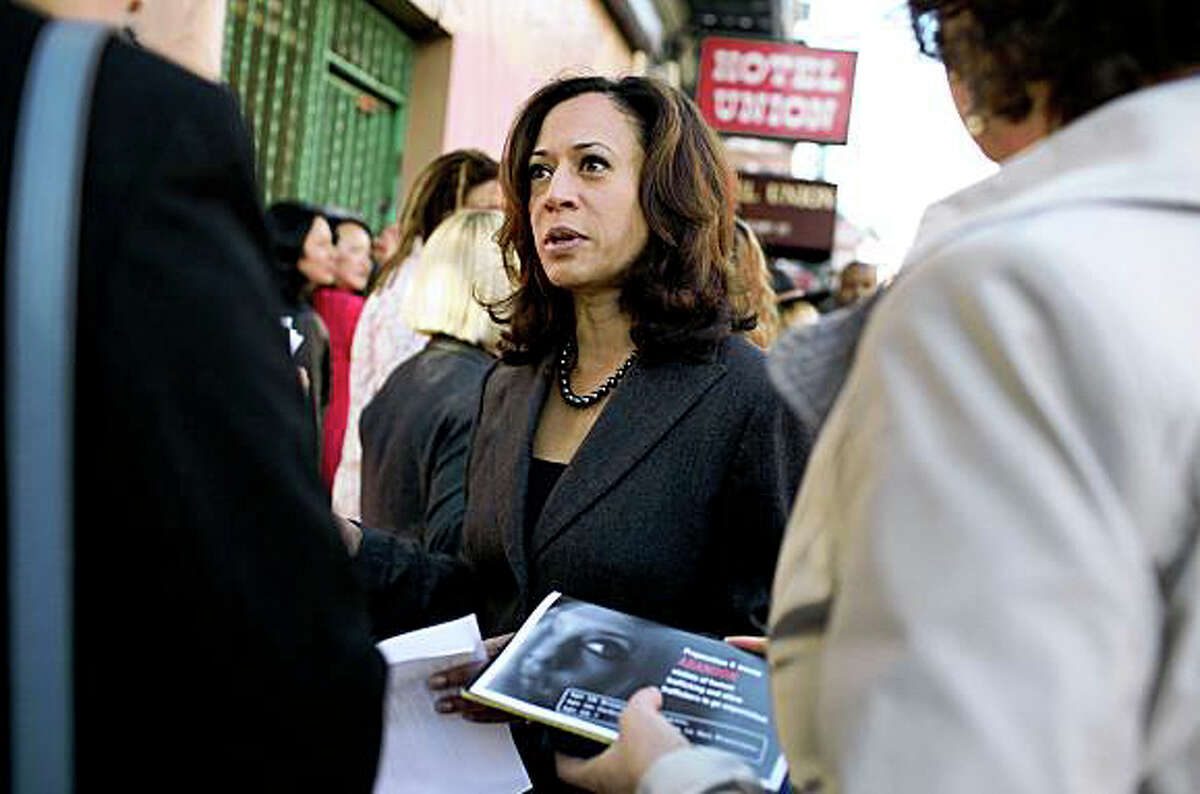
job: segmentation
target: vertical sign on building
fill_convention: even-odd
[[[831,144],[844,144],[847,137],[857,53],[837,50],[815,49],[784,41],[722,37],[709,37],[702,42],[697,102],[706,121],[717,131],[730,134],[766,137]]]

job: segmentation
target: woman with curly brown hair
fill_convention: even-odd
[[[482,619],[493,633],[512,630],[551,589],[676,626],[716,634],[754,631],[767,604],[767,580],[804,458],[805,443],[766,380],[762,354],[732,332],[733,317],[724,274],[733,240],[726,167],[719,144],[686,96],[642,77],[614,81],[591,77],[560,80],[535,93],[518,116],[506,146],[500,177],[509,209],[499,242],[522,262],[518,291],[496,310],[507,322],[505,362],[486,381],[470,462],[464,543],[490,593]]]
[[[819,439],[785,540],[773,591],[770,659],[778,725],[796,786],[851,793],[1189,794],[1200,790],[1200,493],[1200,266],[1200,14],[1194,0],[909,0],[915,26],[925,51],[943,58],[967,128],[985,152],[1003,164],[998,174],[930,208],[900,279],[881,300],[859,341],[850,375]],[[589,787],[623,791],[650,769],[639,792],[676,791],[670,780],[683,772],[695,790],[751,791],[732,782],[717,790],[696,785],[706,761],[654,714],[655,695],[643,693],[625,719],[626,739],[596,761],[564,767],[565,775]]]
[[[809,445],[767,381],[762,353],[731,332],[734,323],[723,268],[732,253],[733,233],[728,171],[718,142],[687,97],[650,79],[589,77],[558,80],[538,91],[519,113],[507,142],[500,173],[508,210],[499,243],[520,261],[516,294],[493,309],[505,323],[504,359],[485,380],[469,459],[461,560],[471,572],[463,604],[478,613],[485,637],[512,632],[552,590],[680,628],[721,636],[763,631],[771,576],[786,519]],[[529,729],[521,740],[538,791],[558,789],[544,735]],[[375,533],[367,532],[359,555],[378,570],[401,558]],[[392,609],[376,598],[376,614],[405,618],[403,598]],[[443,685],[460,684],[463,676],[446,676]]]

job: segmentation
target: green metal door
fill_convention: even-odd
[[[392,217],[396,197],[414,45],[390,17],[366,0],[231,0],[227,16],[224,59],[226,80],[237,93],[255,138],[257,174],[266,202],[283,198],[297,198],[359,210],[376,229]]]

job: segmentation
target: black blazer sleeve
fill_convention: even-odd
[[[278,309],[268,282],[266,233],[255,193],[249,144],[231,96],[146,54],[114,43],[102,62],[85,182],[80,288],[77,411],[79,541],[77,546],[79,780],[153,780],[166,787],[219,789],[369,791],[374,776],[381,729],[384,665],[371,643],[364,605],[319,486],[311,450],[305,447],[303,398],[278,328]]]
[[[812,438],[779,397],[768,388],[764,391],[743,427],[736,457],[728,471],[724,497],[721,501],[724,527],[739,538],[739,548],[725,559],[731,574],[728,578],[730,602],[742,605],[745,620],[763,635],[767,630],[769,606],[769,581],[765,590],[761,586],[760,572],[773,570],[784,532],[812,445]]]
[[[456,553],[461,545],[461,531],[465,507],[465,468],[471,431],[471,422],[451,416],[439,428],[427,464],[430,472],[428,500],[424,520],[426,548],[435,551]]]
[[[424,547],[432,551],[457,555],[461,549],[466,497],[466,468],[477,408],[479,404],[483,378],[491,365],[491,359],[479,351],[469,351],[447,356],[447,362],[453,362],[453,377],[445,387],[453,392],[440,404],[436,423],[422,466],[428,473],[428,490],[424,517]]]
[[[444,621],[458,618],[476,611],[477,602],[474,578],[469,565],[459,557],[425,550],[415,539],[397,537],[385,531],[367,528],[363,532],[363,541],[355,562],[355,568],[368,594],[372,633],[379,639]]]

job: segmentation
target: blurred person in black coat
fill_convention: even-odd
[[[374,775],[381,725],[384,664],[369,642],[360,597],[303,439],[304,405],[281,335],[268,280],[268,242],[254,190],[249,146],[231,95],[154,56],[114,41],[103,51],[94,98],[83,186],[79,257],[75,416],[75,779],[78,790],[282,790],[367,791]],[[0,251],[6,250],[13,144],[22,86],[42,18],[5,2],[0,13]]]
[[[494,362],[502,330],[479,301],[498,301],[511,291],[501,253],[493,238],[503,222],[503,214],[492,210],[463,210],[442,222],[428,239],[419,259],[408,266],[415,268],[400,304],[398,321],[430,338],[424,349],[395,368],[373,399],[365,406],[359,425],[362,444],[362,519],[366,525],[420,541],[425,550],[458,554],[465,506],[464,478],[470,436],[484,377]]]
[[[294,364],[299,368],[312,420],[310,444],[320,460],[324,415],[330,399],[330,333],[324,322],[312,306],[310,298],[314,287],[332,284],[336,277],[333,231],[323,208],[297,201],[280,201],[272,204],[266,211],[267,226],[273,254],[272,272],[282,305],[281,320],[290,342],[292,330],[300,336],[299,343],[291,352]]]

